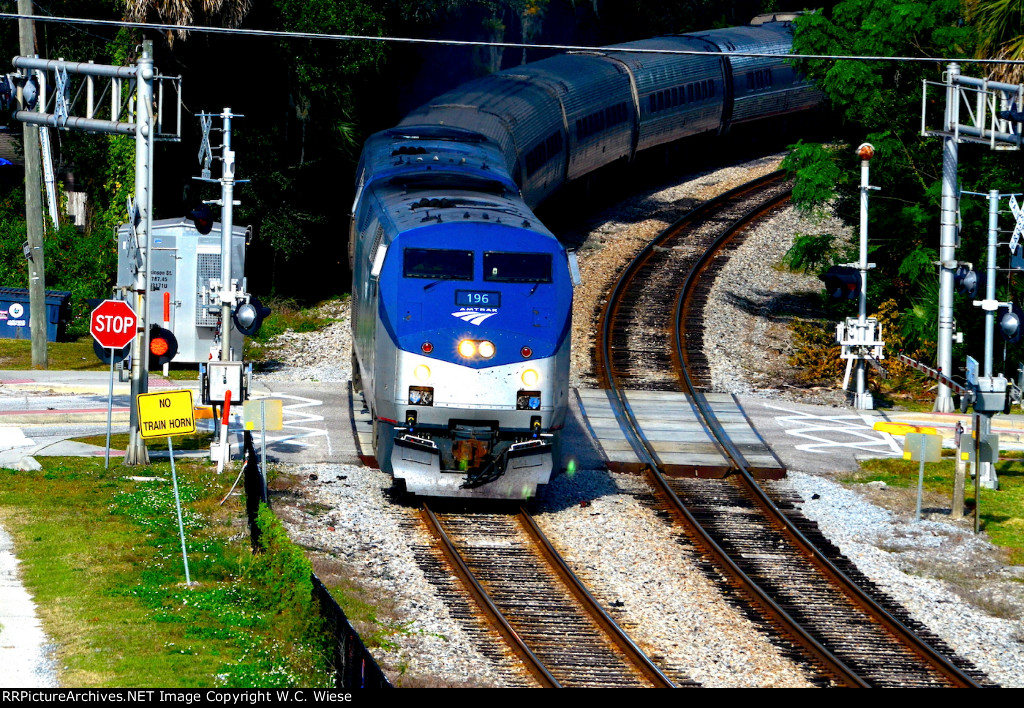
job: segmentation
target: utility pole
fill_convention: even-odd
[[[34,369],[44,369],[48,368],[47,325],[41,184],[41,160],[39,126],[24,123],[23,130],[27,238],[28,244],[29,305],[32,363]],[[21,18],[19,23],[20,53],[24,56],[35,56],[34,25],[33,20]],[[18,0],[18,12],[23,16],[32,14],[32,0]],[[25,76],[31,76],[30,70]]]

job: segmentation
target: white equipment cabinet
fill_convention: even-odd
[[[177,339],[179,348],[174,363],[205,363],[211,359],[211,351],[215,346],[221,315],[220,283],[221,275],[221,224],[216,222],[208,235],[199,234],[191,221],[181,218],[153,221],[153,250],[150,260],[150,290],[147,294],[147,325],[164,325],[164,292],[170,292],[170,329]],[[248,229],[235,226],[232,230],[231,280],[233,290],[245,292],[244,268]],[[135,281],[130,264],[129,227],[123,224],[118,231],[118,287],[131,287]],[[232,324],[228,323],[230,330],[229,346],[233,349],[235,358],[241,358],[244,337]]]

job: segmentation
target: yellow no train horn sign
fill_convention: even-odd
[[[196,432],[192,392],[186,390],[166,391],[142,394],[137,395],[137,403],[139,418],[139,431],[142,439],[189,434]]]

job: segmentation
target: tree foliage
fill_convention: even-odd
[[[833,123],[835,139],[829,145],[797,144],[786,164],[797,180],[795,199],[805,208],[818,208],[827,203],[850,225],[859,223],[860,173],[855,147],[867,141],[876,149],[871,164],[871,183],[881,189],[870,193],[869,232],[870,259],[878,265],[869,278],[869,303],[892,299],[903,313],[899,331],[907,337],[907,348],[933,351],[936,327],[937,255],[940,227],[942,139],[920,136],[922,80],[941,81],[946,62],[830,60],[802,60],[798,64],[824,92],[827,103],[825,120]],[[843,0],[827,10],[798,18],[794,48],[796,53],[841,56],[923,57],[949,60],[973,56],[977,42],[976,28],[969,23],[959,0]],[[1019,160],[981,146],[961,145],[959,171],[961,190],[980,193],[999,188],[1004,194],[1019,189],[1023,175]],[[961,202],[962,229],[957,258],[983,268],[987,223],[987,202],[965,195]],[[967,334],[965,348],[981,347],[981,318],[971,303],[957,302],[957,325]],[[964,63],[962,72],[978,76],[983,70]],[[941,111],[943,96],[932,96]],[[960,361],[965,351],[953,354]]]

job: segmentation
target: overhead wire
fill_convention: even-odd
[[[510,49],[536,49],[572,52],[626,53],[759,58],[777,58],[781,53],[662,49],[622,46],[599,46],[543,44],[401,37],[287,31],[139,22],[31,15],[23,15],[16,13],[0,13],[0,19],[27,19],[43,22],[54,22],[72,25],[83,25],[170,31],[181,31],[212,34],[299,40],[352,41]],[[1024,60],[864,55],[795,54],[786,53],[785,58],[811,60],[934,63],[944,64],[954,62],[965,64],[977,64],[1024,65]]]

